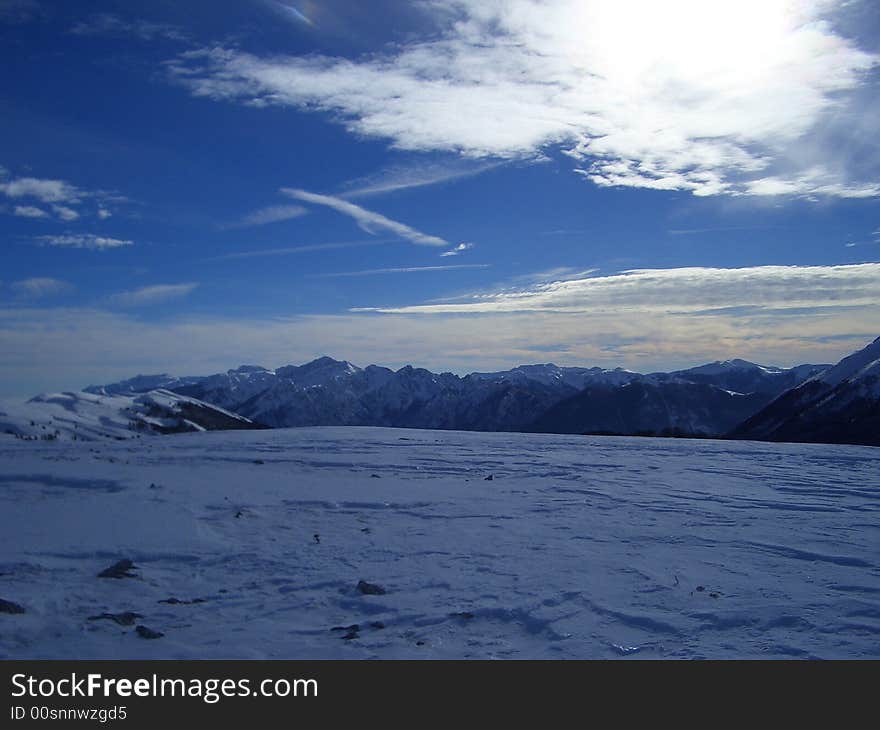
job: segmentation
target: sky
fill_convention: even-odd
[[[735,2],[603,0],[322,0],[0,0],[0,396],[25,396],[149,373],[208,374],[246,363],[275,367],[328,355],[361,365],[418,366],[461,373],[540,362],[657,371],[735,357],[773,365],[833,362],[880,335],[880,8],[873,2],[739,0]]]

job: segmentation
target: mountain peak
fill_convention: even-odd
[[[297,368],[300,373],[307,373],[322,370],[338,370],[350,373],[359,372],[359,368],[348,361],[344,360],[337,360],[329,356],[322,356],[302,365]]]
[[[855,378],[864,371],[872,368],[880,358],[880,336],[872,342],[860,350],[844,358],[832,367],[815,376],[812,380],[818,380],[834,387],[840,385],[843,381]]]
[[[302,365],[301,367],[324,367],[339,364],[346,364],[346,361],[341,361],[325,355],[317,358]]]
[[[768,369],[756,364],[739,358],[722,361],[716,361],[682,371],[686,373],[707,375],[714,374],[718,374],[735,370],[754,370],[759,369],[766,370]]]
[[[270,372],[267,368],[261,366],[255,365],[240,365],[238,368],[232,369],[228,371],[228,374],[245,374],[263,372]]]

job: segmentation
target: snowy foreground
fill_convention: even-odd
[[[0,658],[880,658],[880,451],[866,447],[448,432],[346,427],[267,431],[196,433],[99,444],[30,442],[0,437],[0,598],[24,606],[24,614],[0,613]],[[133,578],[98,578],[98,573],[124,557],[134,561]],[[124,612],[141,614],[131,626],[89,617]],[[385,595],[364,595],[356,587],[360,579],[386,588]],[[141,637],[134,624],[165,634],[156,640]]]

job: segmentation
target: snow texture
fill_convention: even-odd
[[[880,658],[880,451],[863,447],[334,427],[287,430],[193,433],[123,442],[28,442],[0,436],[0,598],[24,608],[24,613],[0,613],[0,658]]]

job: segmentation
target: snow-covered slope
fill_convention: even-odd
[[[861,350],[843,359],[836,365],[812,377],[800,385],[788,391],[736,428],[732,435],[737,438],[794,441],[880,445],[880,337]]]
[[[0,615],[0,659],[411,658],[880,658],[880,558],[876,542],[880,500],[880,451],[863,447],[348,428],[193,433],[166,438],[82,445],[0,439],[0,599],[20,605],[25,613]],[[124,558],[133,562],[132,577],[98,578],[99,573]],[[363,594],[359,580],[383,587],[385,594]],[[147,640],[136,633],[138,624],[164,636]]]
[[[846,381],[855,382],[875,375],[880,362],[880,336],[864,348],[844,358],[834,366],[817,375],[814,379],[830,386],[835,387]]]
[[[66,392],[40,395],[24,403],[0,404],[0,434],[10,435],[29,440],[69,440],[130,439],[146,433],[171,433],[238,428],[245,429],[257,427],[252,421],[216,406],[162,389],[134,395],[100,395],[89,392]]]

